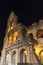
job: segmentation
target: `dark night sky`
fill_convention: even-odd
[[[7,24],[7,20],[9,15],[12,10],[15,12],[18,17],[19,22],[20,22],[26,25],[30,25],[34,22],[38,21],[39,19],[43,19],[43,1],[41,0],[0,0],[0,49],[1,49],[3,45],[3,41],[5,33],[6,26]]]

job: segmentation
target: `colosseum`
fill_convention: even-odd
[[[35,23],[34,23],[30,26],[26,26],[21,23],[18,23],[18,16],[16,16],[16,14],[12,11],[9,16],[8,18],[7,25],[7,26],[4,39],[3,44],[3,48],[1,54],[1,60],[0,61],[1,65],[16,65],[20,63],[35,63],[40,64],[38,63],[43,63],[43,20],[39,20],[39,22]]]

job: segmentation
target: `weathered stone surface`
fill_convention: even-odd
[[[36,34],[38,29],[39,30],[39,29],[43,29],[43,20],[40,20],[39,23],[35,23],[28,27],[25,27],[23,24],[20,23],[17,23],[17,17],[14,12],[11,12],[10,16],[9,17],[8,19],[7,29],[6,30],[4,41],[3,43],[4,45],[3,45],[3,49],[1,54],[1,65],[3,65],[3,64],[6,65],[5,63],[6,63],[6,55],[8,53],[10,54],[10,58],[8,59],[9,60],[9,63],[11,65],[12,64],[12,55],[14,51],[16,52],[16,65],[17,63],[20,63],[20,52],[22,49],[25,49],[27,51],[27,55],[26,55],[26,63],[39,63],[40,62],[40,57],[35,54],[34,45],[40,45],[40,47],[43,45],[43,38],[37,38]],[[10,26],[10,24],[11,22],[14,22],[15,24],[14,28],[12,30],[10,30],[10,32],[8,32],[8,26]],[[16,42],[13,42],[13,34],[14,34],[14,32],[18,32],[19,34],[18,34]],[[11,43],[9,43],[9,36],[12,35],[12,42]],[[31,39],[29,35],[31,33],[33,34],[33,37]],[[8,39],[8,43],[6,43],[7,38]],[[41,35],[39,34],[39,35]],[[11,38],[10,39],[11,40]],[[16,24],[17,23],[17,24]],[[43,34],[42,34],[43,35]],[[16,36],[15,36],[16,37]],[[42,50],[43,50],[43,49]],[[39,57],[39,58],[38,57]]]

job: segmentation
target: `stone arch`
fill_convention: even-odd
[[[20,54],[20,62],[22,63],[26,63],[27,61],[27,50],[25,49],[21,49]]]
[[[6,54],[6,58],[5,56],[6,60],[6,65],[9,65],[9,60],[8,60],[10,57],[10,55],[8,51]]]
[[[16,51],[13,51],[12,55],[16,54]]]
[[[36,37],[39,38],[43,38],[43,29],[38,29],[36,33]]]
[[[16,59],[16,51],[13,51],[12,56],[12,65],[16,65],[17,64]]]
[[[43,63],[43,50],[41,50],[39,54],[41,63]]]
[[[33,33],[30,33],[29,36],[30,39],[33,39]]]

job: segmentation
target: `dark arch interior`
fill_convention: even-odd
[[[38,31],[37,29],[36,36],[38,38],[43,38],[43,29],[39,29]]]

